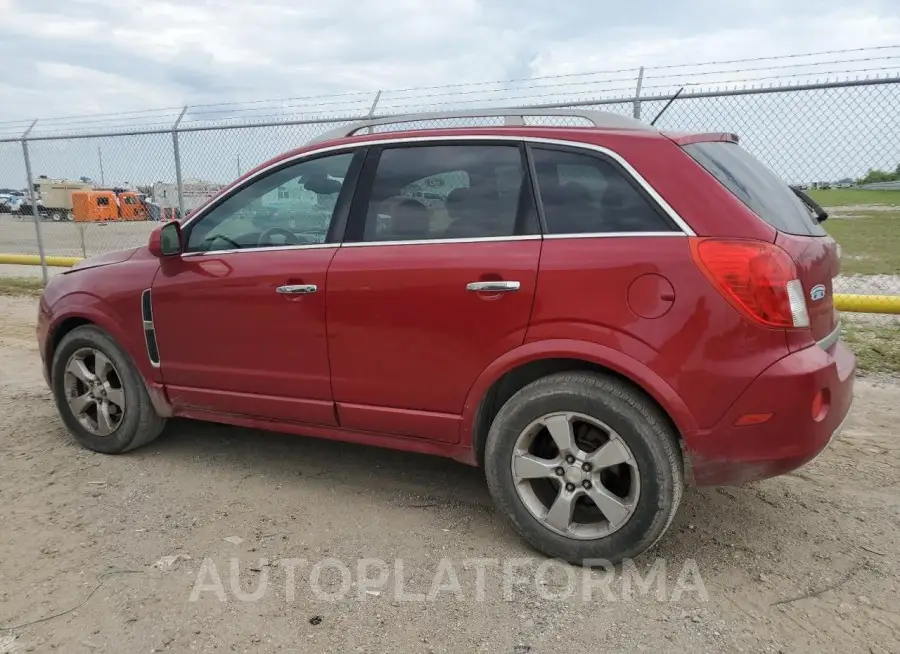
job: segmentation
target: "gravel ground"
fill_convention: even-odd
[[[511,652],[589,651],[900,652],[900,596],[896,571],[900,554],[900,456],[893,427],[900,417],[900,384],[860,381],[854,415],[845,434],[809,466],[792,475],[739,488],[688,490],[672,529],[654,549],[629,566],[591,573],[559,564],[540,570],[545,560],[531,552],[494,511],[480,471],[436,458],[186,421],[172,423],[157,443],[127,455],[112,458],[83,450],[63,431],[40,373],[33,331],[34,299],[0,298],[0,546],[0,652],[129,652],[296,651]]]

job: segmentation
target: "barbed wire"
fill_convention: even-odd
[[[644,81],[658,82],[643,85],[642,90],[739,84],[806,78],[811,80],[838,75],[900,74],[900,44],[860,48],[824,50],[815,52],[764,56],[726,60],[671,64],[644,68]],[[611,94],[635,91],[638,67],[624,68],[500,80],[458,83],[387,90],[382,93],[378,111],[395,110],[411,107],[422,108],[504,101],[530,101],[554,97],[591,94],[598,102]],[[259,120],[309,114],[329,114],[341,121],[341,114],[360,113],[371,105],[375,91],[356,91],[276,99],[194,104],[188,106],[183,123],[192,124],[238,120]],[[65,116],[39,120],[35,131],[40,133],[140,129],[171,126],[184,107],[163,108]],[[14,138],[24,132],[33,121],[21,119],[0,122],[0,138]],[[707,70],[708,67],[760,62],[775,63],[748,68]],[[856,54],[873,54],[867,57],[835,58],[824,61],[798,61],[815,57]],[[887,66],[835,69],[829,67],[860,64],[872,62],[891,62]],[[782,71],[771,75],[746,77],[745,73]],[[672,71],[696,67],[695,71],[654,73],[660,71]],[[789,71],[813,67],[824,68],[820,70]],[[728,77],[721,80],[707,79],[719,75]],[[421,102],[446,97],[447,101]],[[897,54],[875,54],[895,50]],[[701,81],[690,81],[696,77],[706,77]],[[463,100],[461,96],[479,96]],[[521,84],[514,89],[507,85]],[[628,77],[615,76],[628,73]]]

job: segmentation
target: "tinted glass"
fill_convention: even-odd
[[[797,235],[825,235],[824,229],[820,226],[812,213],[783,180],[735,143],[719,142],[704,142],[684,146],[685,150],[712,175],[761,218],[780,231]]]
[[[555,150],[535,148],[533,154],[539,188],[549,234],[574,234],[672,231],[672,225],[649,199],[645,197],[617,166],[603,158],[591,155]]]
[[[512,236],[517,233],[517,221],[525,176],[520,149],[516,146],[472,145],[442,145],[385,149],[381,154],[373,183],[371,196],[367,210],[363,241],[395,241]]]
[[[247,248],[316,244],[325,242],[337,200],[354,154],[346,153],[297,163],[260,178],[231,196],[191,226],[186,251],[214,251]]]

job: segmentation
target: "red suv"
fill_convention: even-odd
[[[431,116],[410,116],[357,123],[254,169],[182,221],[158,226],[146,246],[87,259],[49,283],[40,302],[38,334],[46,375],[65,425],[83,445],[98,452],[122,453],[154,440],[169,417],[178,416],[441,455],[484,467],[492,498],[528,542],[546,554],[576,562],[633,558],[658,540],[673,520],[685,484],[736,484],[785,473],[813,459],[837,433],[851,405],[855,359],[842,343],[831,290],[840,262],[835,242],[821,229],[821,209],[755,160],[728,134],[673,134],[619,115],[592,112],[503,111],[441,113],[434,118],[505,117],[496,127],[379,131],[387,123],[411,123]],[[535,115],[578,117],[587,127],[527,127]]]

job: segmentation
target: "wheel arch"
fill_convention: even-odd
[[[64,337],[76,328],[86,325],[92,325],[96,324],[86,317],[73,315],[62,319],[59,323],[52,327],[48,334],[44,363],[47,374],[47,379],[50,379],[52,375],[53,358],[58,347]]]
[[[659,408],[677,434],[683,450],[685,434],[696,432],[697,424],[691,412],[671,386],[645,365],[619,351],[592,343],[566,340],[554,340],[528,343],[502,356],[487,368],[470,390],[464,408],[460,444],[471,452],[471,463],[482,467],[488,432],[495,416],[506,401],[527,384],[547,375],[567,371],[591,371],[614,376],[628,383],[642,393]],[[688,461],[684,451],[686,466]]]
[[[67,334],[80,327],[90,325],[102,330],[117,343],[134,367],[144,384],[153,405],[159,415],[165,417],[171,416],[173,411],[164,390],[164,386],[156,381],[152,375],[148,358],[139,356],[144,352],[135,349],[135,345],[116,321],[114,317],[97,308],[104,306],[101,301],[91,295],[92,303],[79,302],[71,311],[54,306],[54,318],[48,330],[44,363],[46,370],[46,379],[51,380],[54,355],[59,345]]]

